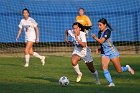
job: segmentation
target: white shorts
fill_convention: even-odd
[[[31,36],[29,37],[25,37],[25,42],[29,41],[34,42],[35,42],[36,38],[35,36]]]
[[[72,55],[76,54],[76,55],[80,56],[82,60],[86,63],[89,63],[93,61],[93,59],[91,55],[91,49],[89,48],[87,48],[85,52],[81,51],[82,52],[75,50],[73,51]]]
[[[25,42],[29,41],[34,42],[35,42],[36,38],[36,35],[34,30],[32,31],[33,30],[26,32],[25,35]]]

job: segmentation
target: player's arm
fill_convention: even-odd
[[[22,30],[22,28],[19,28],[18,33],[16,38],[16,42],[17,42],[19,37],[20,37]]]
[[[99,53],[101,50],[101,46],[100,46],[96,49],[95,50],[96,54],[100,54]]]
[[[77,39],[78,42],[82,47],[86,47],[86,42],[82,42],[81,40]]]
[[[103,44],[106,39],[104,37],[100,39],[98,38],[97,37],[95,34],[92,34],[92,36],[95,40],[101,44]]]
[[[79,40],[77,35],[75,35],[75,38],[82,47],[86,47],[86,36],[84,35],[82,36],[82,40]]]
[[[97,38],[95,34],[92,35],[92,36],[95,40],[101,44],[102,44],[110,37],[111,33],[111,31],[107,30],[104,34],[102,38],[100,40],[98,37]]]
[[[98,46],[97,50],[98,48],[98,51],[101,51],[101,46]]]
[[[19,37],[20,37],[22,30],[22,26],[23,24],[21,19],[19,26],[18,24],[19,29],[18,32],[16,39],[16,43],[17,42]]]
[[[39,31],[38,26],[35,27],[36,35],[36,42],[39,42]]]
[[[65,42],[68,43],[69,43],[68,36],[68,30],[66,30],[65,33]]]

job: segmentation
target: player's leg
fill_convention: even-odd
[[[30,49],[33,45],[33,42],[28,41],[26,44],[25,51],[25,60],[26,62],[24,66],[27,67],[29,66],[30,55],[29,51],[30,53]]]
[[[110,87],[115,86],[113,82],[109,71],[108,72],[108,67],[110,60],[107,56],[102,56],[101,58],[102,68],[104,72],[104,75],[106,79],[109,83],[108,87],[109,86]]]
[[[30,54],[31,54],[36,57],[40,59],[43,66],[44,64],[45,66],[45,56],[42,56],[38,54],[38,53],[33,51],[33,46],[30,50]]]
[[[98,75],[98,71],[94,68],[93,61],[89,62],[86,62],[86,64],[89,70],[95,78],[96,80],[96,84],[100,84],[99,76]]]
[[[117,56],[111,59],[111,60],[117,72],[119,73],[128,71],[132,74],[134,74],[134,70],[128,65],[124,66],[121,67],[120,60],[121,59]]]
[[[89,70],[95,78],[96,80],[96,84],[100,84],[98,73],[98,72],[95,68],[93,64],[93,57],[91,55],[91,50],[88,48],[87,47],[87,52],[85,57],[81,59],[83,59],[83,62],[84,60]]]
[[[73,54],[72,57],[72,65],[74,69],[78,75],[76,82],[80,82],[82,75],[82,74],[79,68],[78,62],[80,59],[80,58],[77,54]]]
[[[33,49],[33,48],[32,46],[29,50],[29,54],[32,55],[34,54]]]
[[[93,61],[91,62],[86,62],[86,64],[90,72],[94,73],[96,70],[93,65]]]
[[[112,62],[117,72],[120,73],[124,71],[127,71],[129,69],[126,67],[122,67],[121,69],[121,65],[120,62],[119,57],[116,56],[115,58],[111,59]],[[122,70],[122,68],[123,68],[123,69]]]

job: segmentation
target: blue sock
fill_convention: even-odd
[[[104,70],[104,75],[108,82],[111,83],[112,83],[112,79],[109,71],[108,70]]]
[[[124,72],[128,71],[128,68],[126,67],[120,67],[122,68],[122,72]]]

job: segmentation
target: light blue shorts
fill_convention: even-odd
[[[119,52],[113,52],[111,53],[106,53],[108,54],[104,53],[106,54],[101,54],[101,56],[105,56],[112,60],[112,59],[116,57],[120,57]]]

